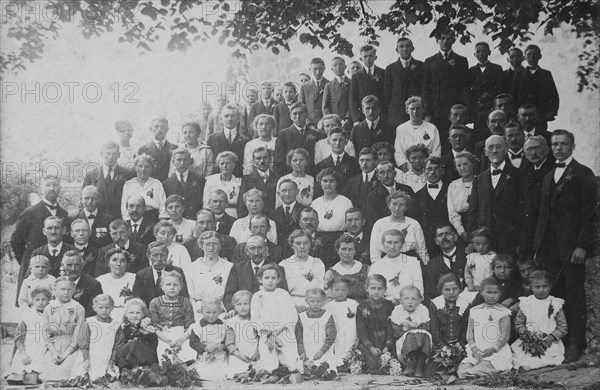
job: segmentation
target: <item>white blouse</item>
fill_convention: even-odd
[[[342,195],[338,195],[333,201],[326,201],[323,195],[312,202],[311,207],[315,209],[319,216],[319,222],[318,231],[337,232],[346,230],[345,225],[345,214],[346,210],[353,207],[352,202],[346,197]]]
[[[237,207],[241,183],[242,179],[234,176],[232,176],[232,180],[222,182],[220,173],[207,176],[203,196],[203,208],[209,208],[209,199],[210,195],[214,190],[221,189],[227,194],[228,200],[228,205],[225,210],[230,215],[237,218]]]
[[[222,300],[224,293],[226,283],[233,265],[234,264],[223,258],[219,258],[215,264],[209,267],[206,258],[199,258],[190,265],[186,272],[186,280],[188,284],[188,290],[190,298],[193,302],[197,302],[206,297],[217,298]]]
[[[305,297],[307,289],[312,288],[323,288],[324,284],[325,267],[323,262],[320,259],[309,256],[306,262],[301,262],[297,260],[295,256],[283,260],[279,265],[284,268],[287,283],[289,292],[295,305],[306,306]]]
[[[408,285],[412,285],[418,288],[423,294],[423,280],[420,262],[417,258],[402,254],[395,258],[385,257],[372,264],[367,275],[381,274],[387,281],[387,289],[384,297],[390,300],[395,299],[399,299],[401,289]]]
[[[447,204],[449,219],[451,223],[459,235],[460,235],[466,232],[465,228],[462,224],[461,216],[458,214],[468,211],[469,207],[468,199],[471,194],[473,182],[463,182],[462,178],[458,178],[449,184],[447,198]]]
[[[175,242],[182,244],[189,238],[193,236],[195,232],[196,226],[195,222],[189,219],[183,218],[180,224],[176,224],[171,220],[169,220],[174,226],[176,230]]]
[[[139,185],[137,178],[130,179],[124,183],[121,204],[121,212],[123,219],[128,220],[130,219],[127,209],[127,199],[132,196],[141,196],[144,198],[146,206],[146,210],[159,210],[159,218],[169,218],[165,207],[166,195],[161,182],[154,178],[150,177],[143,186]]]
[[[400,166],[408,161],[405,155],[405,151],[411,146],[420,144],[425,146],[429,150],[431,155],[441,157],[441,144],[438,130],[435,125],[426,121],[416,128],[412,127],[410,120],[397,127],[396,132],[396,137],[394,146],[395,150],[395,154],[394,155],[397,166]]]
[[[429,258],[422,229],[419,222],[409,217],[405,217],[404,223],[392,222],[390,216],[379,219],[374,225],[371,232],[370,251],[370,257],[373,264],[377,263],[384,252],[383,245],[381,241],[383,233],[388,230],[393,229],[400,230],[407,229],[407,232],[404,244],[402,248],[402,252],[407,252],[411,250],[415,250],[425,265],[429,262]]]
[[[401,184],[408,185],[413,191],[415,193],[425,186],[427,182],[427,178],[425,172],[420,175],[416,174],[409,169],[409,171],[405,173],[401,170],[397,169],[396,181]]]
[[[246,217],[236,220],[232,225],[229,235],[235,239],[237,243],[245,243],[252,234],[250,230],[250,216],[246,216]],[[273,220],[269,219],[270,228],[267,234],[267,239],[277,245],[277,230],[275,222]]]

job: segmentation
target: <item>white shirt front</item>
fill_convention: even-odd
[[[441,181],[437,183],[428,183],[427,186],[427,190],[432,199],[436,200],[441,190],[442,186],[442,182]],[[430,188],[430,184],[435,185],[437,185],[437,188]]]
[[[523,160],[522,155],[523,157],[523,149],[521,148],[520,150],[516,152],[512,152],[510,149],[508,152],[510,161],[513,166],[517,168],[520,168],[521,165]],[[521,154],[521,157],[517,157],[513,158],[514,155],[519,155],[517,154]]]
[[[237,130],[236,129],[232,129],[224,128],[224,134],[227,140],[229,141],[229,140],[233,141],[236,137],[237,133]]]
[[[565,172],[566,168],[571,162],[574,158],[571,156],[562,162],[566,163],[564,168],[559,167],[555,167],[554,178],[555,183],[557,183]],[[557,160],[556,163],[561,163],[561,162]]]
[[[502,171],[503,171],[504,168],[506,163],[504,160],[497,169],[492,166],[490,166],[491,179],[493,188],[495,189],[499,181],[502,174],[493,175],[493,171],[498,169]]]

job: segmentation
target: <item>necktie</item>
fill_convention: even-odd
[[[134,223],[132,227],[133,227],[133,233],[136,234],[138,233],[138,224],[136,223]]]
[[[339,156],[337,156],[336,163],[336,167],[339,167],[341,163],[341,157]]]
[[[364,177],[363,179],[365,184],[367,185],[369,184],[368,177],[368,173],[367,175],[365,172]]]
[[[443,53],[443,57],[444,61],[447,61],[448,59],[448,53]]]
[[[112,173],[113,167],[109,167],[108,170],[108,174],[107,172],[106,179],[107,181],[111,181],[112,179]]]
[[[95,215],[94,214],[90,214],[88,217],[88,221],[90,219],[95,219]]]
[[[566,167],[566,163],[556,163],[556,168],[564,168]]]
[[[258,266],[254,266],[254,271],[255,275],[256,275],[259,269],[259,267]]]
[[[494,169],[492,172],[493,177],[494,176],[499,175],[503,172],[502,171],[501,169]]]
[[[286,223],[290,223],[289,222],[291,218],[291,208],[288,204],[285,209],[285,215]]]
[[[428,188],[437,189],[439,188],[439,184],[428,184]]]
[[[157,271],[157,275],[158,275],[156,282],[156,286],[160,289],[161,289],[162,277],[162,271]]]
[[[184,176],[183,173],[180,173],[180,182],[181,186],[184,186],[185,184]]]
[[[372,68],[369,68],[369,73],[368,71],[369,75],[369,76],[373,77],[373,72]]]
[[[233,132],[229,131],[228,136],[228,142],[231,144],[233,141],[232,133]]]
[[[359,246],[361,241],[360,237],[356,236],[357,237],[354,237],[356,241],[356,242]]]
[[[522,158],[522,153],[511,153],[510,156],[511,159],[518,159]]]
[[[58,205],[57,207],[57,205],[52,205],[45,203],[46,207],[51,210],[57,210]]]
[[[455,254],[449,255],[448,255],[444,253],[442,253],[443,257],[447,259],[452,263],[454,262]]]
[[[529,139],[532,135],[531,133],[527,132],[526,131],[525,138],[525,139]]]

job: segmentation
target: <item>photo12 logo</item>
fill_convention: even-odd
[[[60,83],[56,82],[34,82],[30,83],[24,82],[2,82],[0,91],[2,103],[18,101],[22,103],[38,103],[42,102],[49,103],[53,103],[64,102],[73,103],[78,100],[88,103],[96,103],[103,99],[117,103],[140,103],[136,96],[140,89],[138,84],[134,82],[115,82],[104,86],[97,82],[92,81],[86,82],[64,81]]]
[[[3,1],[0,1],[0,20],[4,23],[15,21],[22,23],[39,23],[44,24],[61,21],[64,22],[96,22],[107,21],[128,24],[138,23],[136,16],[139,12],[142,6],[136,1],[121,1],[117,2],[107,1],[100,2],[66,1],[51,2],[46,0],[42,1]]]

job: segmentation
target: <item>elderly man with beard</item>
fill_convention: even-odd
[[[81,255],[78,251],[72,250],[66,253],[62,260],[62,268],[64,269],[65,275],[72,279],[76,285],[73,299],[80,303],[84,307],[86,318],[95,315],[95,312],[92,307],[94,298],[98,295],[103,293],[101,285],[98,281],[89,275],[82,272],[83,270],[83,259]]]
[[[437,289],[437,284],[441,276],[450,273],[454,274],[457,280],[461,281],[461,288],[463,283],[466,260],[465,248],[458,239],[458,235],[451,224],[442,224],[437,227],[435,234],[435,242],[440,249],[440,253],[432,257],[430,262],[426,268],[428,275],[427,282],[424,287],[426,299],[432,299],[440,294]]]
[[[204,208],[199,210],[196,217],[196,231],[194,235],[186,240],[183,244],[188,251],[193,262],[199,258],[204,256],[203,250],[198,243],[198,238],[203,231],[216,231],[216,219],[214,213],[209,209]],[[228,235],[221,234],[221,238],[223,239],[223,244],[219,256],[224,258],[233,263],[234,261],[234,257],[236,244],[236,240]]]
[[[231,270],[227,280],[223,300],[224,305],[227,311],[233,310],[233,306],[231,300],[236,291],[247,290],[254,293],[260,290],[260,284],[256,275],[258,271],[262,266],[273,262],[269,257],[269,242],[264,234],[260,233],[255,233],[246,241],[244,249],[247,257],[242,261],[235,264]],[[278,287],[287,290],[287,283],[284,275],[280,275],[280,281]]]

